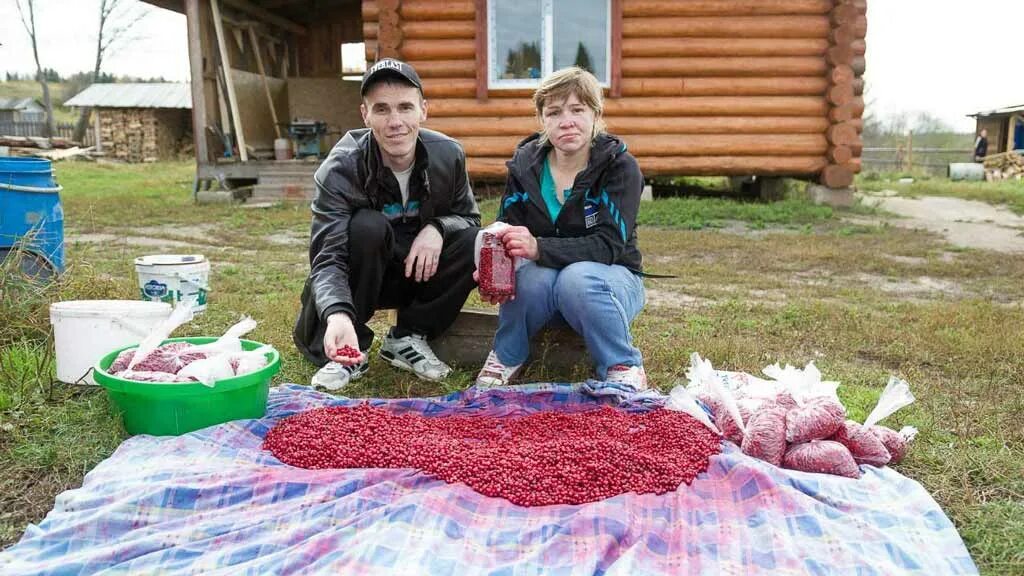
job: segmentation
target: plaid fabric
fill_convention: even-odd
[[[0,553],[0,574],[307,574],[465,575],[592,574],[974,574],[978,572],[953,525],[921,485],[887,468],[864,467],[860,480],[787,471],[747,457],[729,443],[692,485],[662,496],[626,494],[593,504],[525,508],[475,493],[462,484],[450,485],[411,470],[366,469],[314,471],[288,467],[260,449],[263,436],[281,417],[323,405],[351,405],[363,400],[340,399],[288,384],[272,390],[267,418],[226,424],[178,437],[133,437],[85,477],[83,487],[57,496],[54,508],[40,524],[29,526],[20,542]],[[368,400],[392,410],[437,415],[464,414],[514,415],[546,410],[577,410],[595,402],[618,403],[616,398],[583,395],[579,385],[543,384],[511,390],[468,391],[434,399]]]

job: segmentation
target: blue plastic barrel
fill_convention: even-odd
[[[35,158],[0,157],[0,257],[6,256],[17,246],[21,246],[34,257],[29,259],[23,259],[23,270],[45,274],[64,271],[64,244],[63,211],[59,195],[61,187],[56,184],[50,160]]]

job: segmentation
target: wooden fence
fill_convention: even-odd
[[[864,148],[862,159],[863,173],[876,172],[880,173],[897,172],[907,173],[922,172],[935,176],[947,176],[950,163],[973,162],[973,149],[960,149],[927,147],[915,148],[899,147],[886,147]]]
[[[44,137],[46,133],[46,127],[45,122],[0,121],[0,135],[7,136],[32,137]],[[69,140],[73,138],[74,128],[74,123],[57,123],[55,136]],[[92,146],[95,140],[95,136],[91,124],[80,144],[83,146]]]

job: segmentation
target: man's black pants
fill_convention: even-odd
[[[448,234],[445,238],[435,274],[426,282],[415,282],[415,270],[410,278],[405,278],[405,260],[415,235],[410,233],[398,234],[382,213],[374,210],[359,210],[352,216],[349,226],[349,282],[356,314],[354,321],[361,351],[370,348],[374,333],[366,324],[377,309],[398,308],[397,326],[399,330],[422,334],[432,339],[442,333],[453,323],[466,299],[476,285],[472,275],[475,268],[473,254],[475,236],[479,228],[473,227]]]

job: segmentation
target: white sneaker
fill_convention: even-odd
[[[502,364],[493,349],[489,353],[484,365],[477,377],[475,382],[477,386],[484,387],[506,386],[510,383],[522,365],[508,366]]]
[[[615,365],[608,368],[605,382],[610,383],[627,385],[639,392],[647,389],[648,385],[645,371],[642,366],[635,366]]]
[[[367,360],[354,365],[345,365],[332,361],[323,366],[313,377],[310,384],[314,387],[323,388],[330,391],[336,391],[343,388],[353,381],[358,379],[367,372],[369,365]]]
[[[438,359],[427,342],[425,336],[416,334],[398,338],[394,337],[389,334],[384,339],[380,351],[380,357],[394,366],[412,372],[419,378],[431,381],[441,381],[450,374],[451,368]]]

